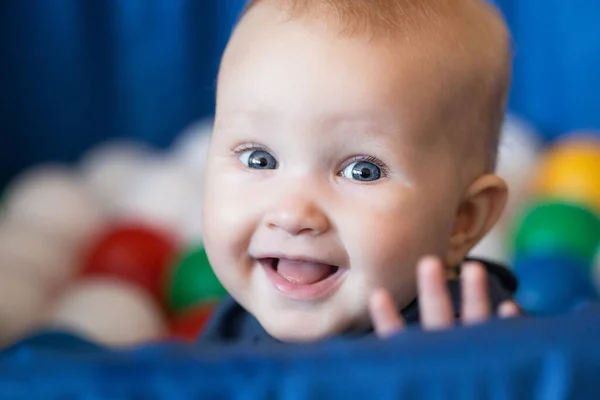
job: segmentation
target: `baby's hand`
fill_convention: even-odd
[[[435,330],[451,328],[455,323],[455,318],[449,291],[447,286],[445,272],[441,261],[434,257],[426,257],[420,261],[417,267],[417,282],[418,289],[420,318],[423,329],[428,330]],[[464,325],[473,325],[484,321],[490,318],[492,314],[487,282],[487,272],[481,264],[476,262],[469,262],[463,266],[461,274],[461,320]],[[384,289],[380,289],[371,296],[369,307],[374,328],[376,333],[381,339],[399,332],[404,329],[405,323],[392,298],[388,291]],[[501,304],[497,311],[499,316],[505,318],[519,315],[519,308],[514,302],[508,301]]]

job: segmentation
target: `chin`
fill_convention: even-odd
[[[277,340],[288,343],[309,343],[323,340],[335,335],[337,332],[326,330],[306,329],[306,326],[302,329],[290,329],[289,327],[281,326],[277,326],[273,327],[265,326],[266,331]]]
[[[269,318],[258,318],[260,323],[271,336],[282,342],[295,343],[300,343],[317,342],[335,336],[348,329],[348,325],[342,321],[335,321],[328,317],[316,318],[312,315],[305,315],[305,313],[300,313],[286,312],[285,317],[273,318],[272,314]]]

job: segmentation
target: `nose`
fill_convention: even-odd
[[[285,232],[290,235],[295,236],[304,234],[315,236],[325,233],[330,227],[330,222],[325,212],[314,202],[298,195],[287,197],[268,212],[265,217],[265,223],[269,229],[278,229]]]

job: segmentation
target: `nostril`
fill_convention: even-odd
[[[265,217],[264,223],[267,228],[271,230],[280,230],[292,236],[305,235],[320,235],[329,229],[329,222],[327,216],[315,205],[310,202],[303,201],[298,203],[289,204],[282,208],[268,213]]]

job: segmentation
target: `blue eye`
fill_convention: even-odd
[[[378,180],[381,176],[381,168],[373,163],[371,162],[360,161],[349,164],[342,172],[342,176],[349,179],[353,179],[358,181],[369,182]]]
[[[269,153],[265,151],[261,150],[247,150],[242,152],[239,158],[241,162],[245,164],[248,167],[254,169],[276,169],[278,164],[276,159]]]

